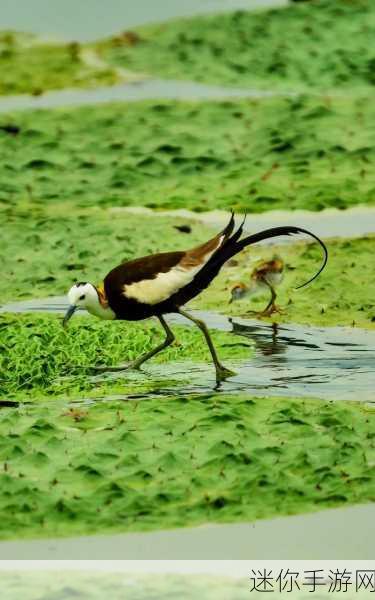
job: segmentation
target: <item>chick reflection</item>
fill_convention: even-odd
[[[230,318],[228,319],[232,325],[232,332],[239,335],[252,339],[255,343],[256,349],[260,351],[264,356],[275,355],[279,356],[286,353],[288,349],[288,342],[285,338],[281,338],[278,336],[279,328],[277,323],[273,323],[270,325],[252,325],[239,323]]]

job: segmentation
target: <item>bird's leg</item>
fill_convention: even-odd
[[[131,369],[137,369],[145,362],[172,344],[175,339],[175,337],[172,331],[167,323],[161,315],[158,318],[166,333],[166,337],[164,341],[159,345],[157,347],[146,353],[141,355],[139,358],[125,365],[121,365],[112,367],[96,367],[95,370],[115,372],[120,371]]]
[[[219,360],[208,330],[204,322],[194,317],[181,309],[179,309],[179,313],[186,318],[190,320],[196,324],[200,329],[203,333],[211,354],[214,364],[216,372],[216,379],[218,383],[224,380],[229,377],[236,375],[236,373],[228,369],[221,364]]]
[[[174,334],[167,323],[164,318],[160,315],[158,318],[166,333],[166,338],[162,343],[152,350],[142,355],[137,359],[130,364],[129,368],[137,369],[145,362],[169,346],[174,342],[175,338]]]
[[[276,295],[275,289],[265,278],[264,282],[269,288],[271,292],[271,298],[265,309],[259,312],[258,314],[259,316],[268,317],[272,315],[275,312],[281,313],[282,312],[281,308],[275,305]]]

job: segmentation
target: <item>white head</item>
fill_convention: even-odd
[[[83,308],[98,317],[104,319],[114,319],[115,315],[104,298],[100,296],[99,290],[93,285],[87,282],[78,282],[71,287],[68,294],[69,307],[64,317],[63,324],[65,326],[70,318],[78,308]]]

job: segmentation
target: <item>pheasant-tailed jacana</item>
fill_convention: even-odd
[[[265,308],[260,311],[248,311],[254,314],[261,316],[269,316],[276,312],[281,312],[281,309],[275,304],[276,296],[276,292],[275,288],[281,283],[284,273],[284,261],[278,256],[274,256],[272,260],[264,261],[254,268],[250,276],[250,283],[247,285],[242,282],[234,285],[231,290],[231,297],[230,302],[250,296],[265,289],[269,289],[271,293],[271,298]]]
[[[220,363],[207,328],[204,322],[192,316],[181,307],[204,290],[216,276],[225,262],[249,245],[276,236],[303,233],[310,235],[321,244],[324,251],[324,261],[318,272],[305,285],[317,277],[326,265],[328,255],[326,247],[319,238],[305,229],[293,226],[282,226],[268,229],[241,239],[243,224],[234,232],[234,214],[223,231],[207,242],[190,250],[162,253],[151,255],[121,264],[109,272],[102,287],[96,287],[89,283],[77,283],[69,290],[68,297],[70,304],[63,321],[64,326],[79,306],[100,318],[134,321],[142,320],[154,316],[158,318],[166,333],[165,341],[152,350],[142,355],[131,364],[105,368],[103,370],[121,370],[129,368],[138,368],[146,361],[170,345],[175,340],[174,335],[164,318],[165,313],[178,313],[195,323],[201,330],[209,348],[216,371],[216,378],[218,382],[234,374]]]

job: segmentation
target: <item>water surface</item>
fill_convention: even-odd
[[[228,11],[238,9],[266,8],[272,6],[285,5],[288,0],[190,0],[186,3],[182,0],[105,0],[92,0],[88,1],[66,0],[60,2],[48,0],[2,0],[0,8],[0,28],[30,32],[44,35],[48,34],[71,40],[88,41],[114,34],[121,30],[128,29],[152,22],[161,21],[178,17],[183,17],[220,11]]]
[[[255,344],[255,356],[249,351],[249,359],[238,362],[233,366],[238,374],[219,385],[220,390],[230,393],[244,392],[263,396],[312,397],[328,400],[343,400],[375,402],[375,331],[344,327],[313,327],[305,325],[285,324],[280,325],[267,323],[255,319],[230,318],[213,312],[193,311],[212,329],[233,332],[233,338],[228,338],[228,345]],[[96,381],[125,377],[132,382],[132,394],[101,399],[105,401],[115,399],[136,400],[159,396],[174,396],[179,393],[200,395],[209,394],[216,390],[213,367],[208,363],[173,362],[166,364],[160,364],[149,361],[141,371],[121,373],[107,373],[93,376]],[[0,306],[0,312],[52,312],[63,313],[67,307],[66,297],[56,297],[43,300],[33,300]],[[168,315],[169,322],[191,326],[192,323],[179,315]],[[149,381],[148,390],[144,391],[145,378]],[[90,398],[85,398],[83,402],[90,402]]]

